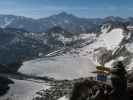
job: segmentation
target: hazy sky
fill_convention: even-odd
[[[48,15],[56,14],[60,12],[65,11],[69,13],[72,13],[78,16],[83,17],[97,17],[114,16],[120,16],[124,17],[133,16],[133,0],[0,0],[0,14],[10,14],[19,15],[36,18],[45,17],[50,16]]]

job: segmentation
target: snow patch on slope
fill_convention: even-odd
[[[133,53],[133,43],[130,43],[126,44],[126,47],[129,52]]]
[[[110,61],[106,63],[105,64],[106,67],[111,68],[113,67],[113,63],[117,61],[123,61],[126,57],[121,56],[117,58]]]
[[[110,31],[106,33],[105,34],[105,30],[100,36],[96,37],[95,36],[95,41],[94,41],[89,45],[87,45],[82,48],[80,48],[79,53],[80,56],[85,56],[89,57],[92,62],[97,65],[98,63],[97,59],[101,49],[104,48],[107,50],[109,50],[114,51],[117,47],[118,49],[119,45],[123,39],[124,37],[123,33],[123,29],[119,28],[114,28],[116,29],[113,29]]]
[[[96,34],[92,33],[90,34],[80,34],[79,38],[80,37],[82,39],[88,39],[88,40],[92,39],[96,37]]]
[[[47,89],[51,87],[47,85],[49,84],[47,84],[43,82],[37,82],[39,83],[32,81],[24,80],[20,80],[12,79],[15,83],[11,85],[10,84],[10,89],[6,95],[2,97],[0,97],[0,100],[9,100],[7,99],[12,100],[32,100],[37,91],[41,90],[42,89]]]
[[[7,17],[5,17],[4,20],[4,24],[0,26],[1,28],[5,28],[13,22],[14,18],[11,19]]]
[[[107,33],[105,33],[101,34],[97,41],[95,45],[96,47],[94,48],[99,47],[104,47],[108,49],[109,50],[111,50],[117,47],[120,43],[124,37],[123,34],[123,30],[119,28],[118,29],[114,29]]]
[[[87,53],[94,53],[95,50],[101,47],[103,47],[107,49],[108,50],[113,50],[118,47],[118,46],[124,37],[123,34],[123,30],[119,28],[115,29],[114,29],[107,33],[103,33],[98,37],[97,37],[96,41],[89,45],[88,45],[83,48],[81,48],[82,50],[81,54],[82,53],[84,55]]]
[[[130,64],[128,65],[127,66],[128,69],[126,70],[133,70],[133,59],[132,57]]]
[[[65,96],[62,97],[57,100],[70,100]]]
[[[74,40],[72,39],[74,38],[69,38],[65,37],[61,34],[58,34],[58,38],[56,38],[60,41],[62,41],[62,43],[66,44],[64,43],[69,43]]]

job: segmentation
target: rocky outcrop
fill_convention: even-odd
[[[57,100],[62,97],[65,96],[69,98],[71,100],[88,100],[88,98],[93,98],[95,100],[111,100],[111,93],[112,89],[111,85],[103,82],[92,80],[84,78],[85,79],[79,79],[71,81],[58,81],[52,82],[52,86],[51,88],[46,90],[42,90],[36,93],[36,95],[34,99],[32,100]],[[128,92],[130,100],[132,100],[133,98],[133,87],[132,83],[129,83],[128,86]],[[96,97],[97,92],[98,94]]]
[[[64,81],[56,81],[53,83],[52,81],[51,86],[53,86],[49,89],[45,90],[41,90],[35,94],[38,96],[34,96],[36,97],[32,99],[35,100],[57,100],[61,97],[65,95],[71,95],[73,84],[73,82],[71,81],[66,81],[68,80]]]

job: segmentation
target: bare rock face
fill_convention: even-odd
[[[51,86],[53,86],[49,89],[45,90],[41,90],[35,94],[37,94],[37,96],[32,100],[58,100],[59,98],[65,96],[63,95],[68,95],[69,96],[71,94],[73,86],[73,81],[69,81],[65,80],[63,81],[56,81],[53,83],[52,81]]]
[[[70,100],[89,100],[87,99],[91,100],[89,99],[98,100],[113,100],[112,97],[112,93],[111,95],[112,88],[110,84],[107,84],[102,82],[89,80],[85,80],[85,81],[78,83],[75,84],[73,90],[72,94],[71,95]],[[132,100],[133,98],[133,87],[132,83],[128,83],[127,93],[128,93],[129,100]]]
[[[90,99],[99,100],[108,100],[109,97],[110,99],[110,96],[109,96],[112,89],[110,85],[108,84],[106,84],[102,82],[89,80],[85,80],[85,81],[77,83],[75,83],[72,94],[70,98],[70,100],[86,100]]]
[[[5,77],[0,76],[0,96],[5,95],[3,94],[7,94],[5,93],[9,90],[9,86],[7,85],[12,84],[13,84],[13,81]]]
[[[56,100],[60,99],[60,98],[65,96],[66,97],[70,99],[68,100],[91,100],[89,99],[98,100],[112,100],[111,97],[111,93],[112,89],[111,85],[103,82],[91,80],[89,79],[85,79],[85,78],[83,79],[78,79],[71,81],[66,81],[68,80],[62,81],[56,81],[51,83],[52,87],[50,89],[46,90],[41,90],[35,94],[37,94],[37,96],[32,100]],[[133,98],[133,87],[132,83],[129,83],[128,86],[128,93],[130,100],[132,100]]]
[[[75,79],[77,80],[70,81],[64,80],[66,81],[56,81],[50,85],[52,85],[52,87],[50,89],[46,90],[41,90],[35,94],[37,94],[37,96],[32,100],[57,100],[62,97],[65,96],[69,98],[71,100],[78,100],[76,99],[74,98],[81,98],[83,93],[84,96],[90,95],[90,96],[92,95],[91,92],[92,91],[96,88],[101,90],[105,88],[107,88],[109,92],[111,90],[111,86],[107,84],[105,84],[101,82],[83,79]]]

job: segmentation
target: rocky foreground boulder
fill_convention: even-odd
[[[94,100],[111,100],[111,96],[110,94],[112,90],[112,89],[111,85],[103,82],[87,79],[78,79],[76,80],[70,81],[64,80],[66,81],[56,81],[51,83],[52,87],[50,89],[46,90],[41,90],[37,92],[35,98],[34,96],[33,100],[57,100],[64,96],[68,98],[70,99],[68,100],[91,100],[88,98],[90,98]],[[128,93],[130,100],[133,100],[133,87],[132,83],[129,83],[128,86]],[[96,92],[100,94],[96,96],[98,97],[95,97]]]

